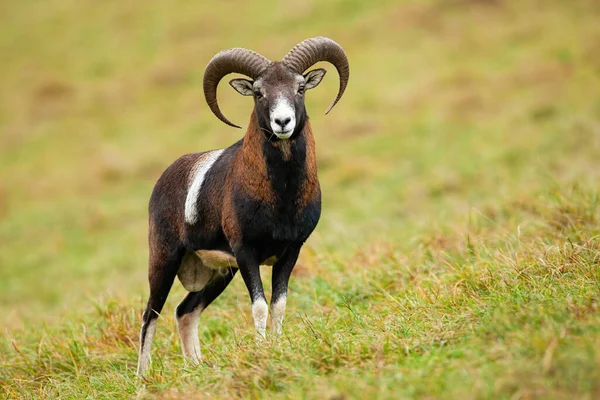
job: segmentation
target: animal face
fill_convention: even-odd
[[[239,93],[246,96],[254,96],[255,110],[261,130],[271,139],[286,140],[302,129],[307,118],[304,100],[305,91],[314,88],[320,83],[326,72],[324,69],[314,69],[303,75],[292,71],[279,63],[275,63],[259,77],[253,81],[241,78],[231,80],[230,85]]]

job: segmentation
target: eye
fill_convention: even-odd
[[[263,97],[263,96],[260,90],[255,90],[254,94],[257,99],[259,99]]]
[[[298,87],[297,94],[301,95],[304,94],[305,88],[305,87],[306,86],[302,85]]]

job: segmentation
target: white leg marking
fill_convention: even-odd
[[[153,337],[155,333],[156,329],[157,319],[153,319],[149,324],[146,330],[145,338],[140,336],[140,343],[141,345],[139,355],[137,371],[137,376],[144,376],[146,372],[151,361],[151,356],[150,354]]]
[[[259,299],[252,304],[252,312],[256,330],[258,335],[257,338],[266,338],[266,327],[268,315],[268,307],[266,301],[263,299]]]
[[[198,306],[195,310],[190,313],[185,314],[179,318],[176,317],[177,325],[181,341],[182,351],[186,362],[192,365],[198,365],[201,360],[201,352],[198,335],[198,321],[203,310],[203,306]]]
[[[222,150],[214,150],[200,156],[190,175],[190,186],[189,186],[185,204],[185,220],[188,224],[192,224],[196,222],[198,217],[197,212],[197,203],[201,188],[207,173],[223,152],[225,150],[221,149]]]
[[[272,331],[279,335],[282,333],[282,324],[285,312],[286,306],[286,296],[283,296],[276,301],[276,302],[271,304],[272,320]]]

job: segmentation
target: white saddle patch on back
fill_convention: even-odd
[[[198,220],[197,209],[197,203],[200,192],[207,173],[223,152],[225,150],[221,149],[219,150],[214,150],[201,155],[194,166],[190,175],[190,180],[185,205],[185,221],[189,224],[194,224]]]

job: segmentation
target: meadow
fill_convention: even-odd
[[[0,3],[0,275],[0,398],[147,398],[484,399],[600,399],[600,3],[593,0],[467,0],[297,1],[292,5],[274,1],[171,2],[50,0],[43,2],[5,0]],[[147,299],[147,204],[154,182],[171,162],[186,153],[228,146],[244,134],[216,120],[203,100],[202,81],[205,64],[221,49],[244,46],[277,60],[302,39],[320,35],[331,37],[346,49],[352,71],[345,97],[327,117],[322,114],[335,95],[339,81],[332,65],[321,86],[307,94],[307,107],[315,134],[323,203],[322,220],[304,248],[292,277],[283,337],[255,345],[249,297],[239,276],[202,316],[199,327],[204,363],[194,368],[184,366],[172,312],[186,292],[177,281],[157,326],[151,374],[141,381],[135,375],[140,318]],[[253,105],[223,81],[219,90],[220,107],[231,120],[246,125]],[[266,289],[270,294],[270,268],[261,270]]]

